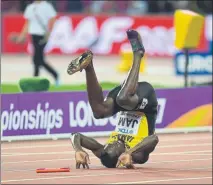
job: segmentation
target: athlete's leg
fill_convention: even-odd
[[[93,64],[93,62],[91,62],[87,67],[85,70],[86,72],[86,80],[87,88],[88,98],[95,117],[98,118],[101,113],[98,113],[101,111],[102,107],[100,107],[100,103],[104,102],[104,98],[102,90],[102,88],[99,83],[97,78]]]
[[[136,31],[132,30],[128,30],[127,32],[128,38],[132,47],[133,53],[133,62],[132,66],[124,83],[119,93],[116,100],[118,104],[122,107],[127,109],[130,110],[134,109],[138,104],[138,96],[136,93],[138,83],[140,66],[142,57],[143,57],[145,52],[144,47],[141,40],[140,36]]]
[[[81,70],[85,69],[86,73],[86,80],[88,96],[89,102],[91,106],[95,118],[102,118],[113,115],[113,104],[114,102],[112,98],[110,98],[104,99],[102,89],[99,83],[93,66],[92,57],[93,55],[91,51],[88,51],[84,53],[81,56],[76,59],[72,61],[68,67],[68,74],[72,74],[80,70]]]
[[[104,149],[104,145],[101,144],[94,139],[90,137],[85,136],[79,133],[73,133],[70,138],[72,143],[73,147],[76,151],[81,150],[82,150],[82,147],[92,151],[94,154],[95,155],[99,158],[100,158],[102,153],[103,153]]]

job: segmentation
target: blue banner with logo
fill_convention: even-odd
[[[201,52],[197,51],[191,51],[189,55],[189,59],[188,74],[192,76],[193,75],[212,75],[212,15],[207,15],[205,18],[205,38],[207,42],[207,46],[206,50]],[[185,63],[186,61],[185,56],[183,52],[178,51],[174,56],[175,71],[177,75],[184,75],[185,69]]]
[[[209,53],[203,53],[193,52],[195,53],[190,53],[189,56],[188,75],[212,75],[212,53],[208,52]],[[174,60],[175,66],[175,70],[177,75],[184,75],[185,69],[185,64],[186,60],[185,56],[183,52],[180,52],[175,55]]]

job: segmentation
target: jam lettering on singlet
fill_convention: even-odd
[[[128,127],[134,128],[135,124],[138,124],[138,120],[135,120],[133,119],[120,117],[118,124],[119,125],[125,126],[126,125]]]

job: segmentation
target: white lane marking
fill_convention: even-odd
[[[59,161],[71,161],[69,160],[73,161],[74,159],[73,157],[75,156],[73,156],[69,158],[65,158],[57,159],[59,158],[51,159],[47,159],[37,160],[21,161],[13,161],[7,162],[1,161],[2,164],[17,164],[22,163],[24,165],[23,163],[30,163],[45,162],[50,162],[54,161],[52,162]],[[213,158],[201,158],[197,159],[189,159],[191,160],[187,159],[179,160],[175,160],[159,161],[161,162],[157,161],[151,161],[148,163],[159,163],[172,162],[176,162],[176,161],[180,162],[199,161],[206,160],[210,160]],[[99,159],[96,157],[90,157],[90,159]],[[198,155],[200,155],[199,153]]]
[[[212,167],[201,167],[197,168],[193,168],[189,169],[191,168],[187,169],[188,168],[182,169],[163,169],[162,167],[162,170],[157,170],[153,171],[152,172],[152,173],[165,172],[178,171],[182,171],[197,170],[210,170],[208,169],[212,170]],[[3,170],[3,172],[8,172],[6,173],[13,172],[24,172],[35,171],[34,167],[32,170],[32,168],[30,169],[14,169],[16,170],[11,169]],[[91,168],[97,167],[95,168],[102,168],[98,170],[102,170],[107,169],[101,165],[92,165]],[[148,167],[143,167],[143,170],[147,170],[143,172],[145,172],[149,171],[149,169],[145,169]],[[152,167],[152,170],[155,168],[153,167]],[[126,170],[124,167],[123,170]],[[138,167],[137,165],[136,168]],[[69,167],[68,165],[67,167]]]
[[[90,177],[97,177],[101,176],[122,175],[139,174],[141,174],[141,172],[134,171],[132,172],[125,169],[124,170],[122,170],[126,172],[115,172],[115,171],[111,173],[107,173],[93,174],[89,174],[73,175],[68,176],[52,177],[35,178],[24,179],[20,179],[6,180],[1,181],[2,183],[15,182],[33,181],[40,180],[44,180],[61,179],[77,178]],[[155,172],[163,172],[180,171],[199,170],[203,169],[207,170],[208,169],[213,169],[208,167],[206,168],[198,168],[178,169],[161,170],[156,170]]]
[[[5,162],[2,161],[3,166],[5,164],[17,164],[21,163],[22,165],[26,165],[23,163],[33,163],[48,162],[63,161],[72,161],[75,159],[73,158],[72,158],[56,159],[58,158],[54,159],[50,159],[42,160],[21,161]],[[199,161],[212,160],[212,158],[200,158],[198,159],[191,159],[179,160],[175,160],[159,161],[151,161],[147,163],[154,164],[169,163],[182,162],[186,162]],[[90,159],[95,159],[100,160],[96,157],[90,157]]]
[[[173,145],[164,145],[160,146],[159,144],[159,147],[158,146],[155,148],[170,148],[183,147],[192,147],[207,146],[212,146],[212,143],[203,143],[201,144],[187,144]]]
[[[62,176],[51,177],[37,178],[20,179],[6,180],[1,181],[2,183],[15,182],[33,181],[40,180],[44,180],[61,179],[75,178],[92,177],[106,176],[117,175],[122,175],[137,174],[141,174],[141,172],[135,171],[132,172],[125,169],[124,170],[122,170],[126,172],[115,172],[115,171],[111,173],[107,173],[93,174],[84,174],[78,175]],[[209,167],[206,168],[197,168],[179,169],[175,169],[157,170],[154,172],[163,172],[180,171],[199,170],[203,169],[207,170],[208,169],[213,169]]]
[[[111,173],[95,174],[88,174],[84,175],[82,174],[78,176],[79,175],[71,176],[73,175],[67,176],[61,176],[51,177],[35,178],[21,179],[7,180],[3,180],[1,181],[2,183],[15,182],[33,181],[40,180],[46,180],[61,179],[76,178],[91,177],[104,176],[119,175],[123,175],[127,173],[117,173],[113,172],[115,173]],[[134,174],[137,172],[128,172],[128,174]]]
[[[70,144],[54,144],[48,145],[50,144],[42,145],[28,145],[24,146],[21,144],[22,146],[7,147],[3,147],[0,149],[5,150],[21,149],[34,148],[45,148],[60,147],[66,147],[66,146],[70,147],[72,145]],[[193,140],[197,141],[198,138],[196,137],[192,138],[184,138],[168,139],[170,140],[166,139],[168,140],[163,139],[161,140],[160,138],[160,142],[165,142],[163,141],[167,142],[182,141],[189,141]],[[206,139],[211,140],[211,137],[201,137],[200,136],[199,141],[203,139]],[[52,142],[51,140],[50,142]],[[33,142],[32,144],[34,144]]]
[[[7,157],[22,156],[38,155],[44,155],[59,154],[71,154],[75,152],[73,151],[64,151],[62,152],[40,152],[32,153],[34,152],[30,153],[16,153],[6,154],[2,154],[1,157]],[[200,151],[194,151],[178,152],[168,152],[162,153],[164,152],[159,153],[155,152],[157,153],[153,153],[150,155],[171,155],[175,154],[173,155],[183,154],[187,154],[202,153],[200,154],[207,152],[212,152],[212,150],[200,150],[202,151],[198,150]]]
[[[184,155],[193,155],[198,156],[196,155],[203,156],[212,156],[212,153],[205,153],[207,154],[203,153],[205,154],[199,153],[200,154],[194,153],[190,153],[192,154],[181,154]]]
[[[207,146],[212,146],[212,143],[204,143],[200,144],[189,144],[175,145],[160,145],[155,148],[160,148],[158,149],[163,148],[171,148],[186,147],[192,147]],[[14,154],[14,152],[3,152],[2,155],[10,155]],[[72,150],[69,152],[73,153],[76,152]]]
[[[126,182],[121,182],[109,183],[106,184],[138,184],[153,183],[165,182],[176,181],[180,181],[195,180],[210,179],[212,179],[212,177],[192,177],[188,178],[181,178],[177,179],[179,178],[172,179],[174,178],[168,179],[164,179],[148,180],[142,181],[128,182],[124,181]]]

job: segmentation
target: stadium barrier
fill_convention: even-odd
[[[56,93],[44,92],[38,93],[3,94],[1,97],[1,140],[4,141],[29,140],[44,139],[51,139],[68,138],[72,132],[80,132],[88,136],[96,137],[101,136],[107,136],[114,130],[117,119],[117,115],[107,118],[98,120],[94,118],[88,101],[86,92],[60,92]],[[156,91],[158,99],[158,114],[156,122],[156,133],[166,133],[189,132],[212,131],[212,87],[196,87],[194,88],[166,89],[157,89]],[[108,94],[105,90],[104,95]]]
[[[135,29],[143,36],[143,40],[146,50],[147,57],[172,57],[177,51],[174,44],[175,35],[174,22],[174,16],[162,16],[164,15],[150,16],[151,15],[137,17],[133,16],[118,16],[97,15],[95,16],[60,14],[55,24],[49,40],[45,48],[45,53],[56,54],[78,54],[92,45],[92,51],[97,55],[119,55],[122,50],[130,48],[125,31],[129,29]],[[24,17],[20,14],[6,14],[2,16],[2,39],[2,52],[7,54],[14,53],[21,53],[32,52],[30,40],[23,45],[16,45],[8,40],[9,35],[13,32],[20,32],[24,23]],[[211,24],[212,16],[207,16],[204,27],[203,26],[199,45],[196,51],[205,52],[209,49],[209,44],[208,40],[212,38]]]

